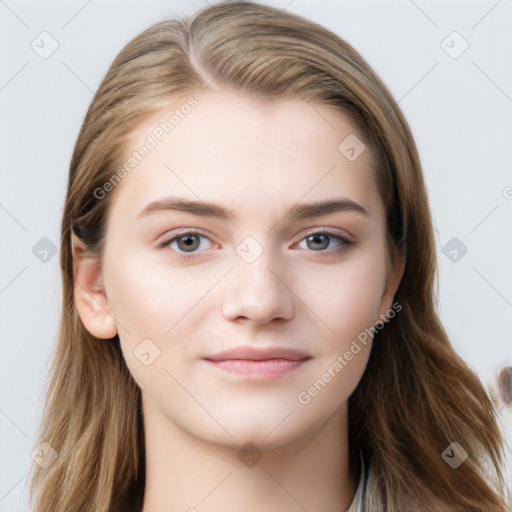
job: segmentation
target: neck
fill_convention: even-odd
[[[357,485],[357,463],[349,460],[348,435],[346,407],[341,408],[321,427],[299,441],[286,446],[260,452],[240,452],[240,447],[220,446],[192,436],[160,416],[156,408],[148,401],[143,400],[146,458],[146,481],[144,497],[143,512],[181,511],[194,512],[225,512],[232,509],[241,512],[257,510],[264,512],[318,510],[329,512],[346,511],[354,497]]]

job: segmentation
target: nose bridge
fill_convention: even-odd
[[[293,294],[286,284],[287,278],[283,271],[284,265],[279,261],[278,252],[264,247],[252,237],[247,237],[237,246],[235,263],[223,301],[223,313],[226,318],[233,320],[239,317],[250,319],[258,323],[267,323],[276,318],[289,319],[293,316],[294,310]]]

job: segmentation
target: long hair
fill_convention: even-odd
[[[110,180],[122,163],[130,134],[144,119],[181,98],[189,98],[205,89],[238,91],[265,100],[292,98],[335,108],[363,130],[369,146],[375,178],[386,209],[388,248],[398,247],[407,252],[405,270],[394,300],[402,306],[401,312],[376,335],[365,372],[349,401],[349,437],[351,452],[360,453],[371,471],[363,511],[456,511],[505,512],[509,506],[503,470],[504,440],[498,426],[496,406],[476,375],[454,351],[436,312],[437,274],[435,242],[427,194],[417,149],[406,119],[383,82],[351,45],[321,26],[299,16],[250,2],[222,2],[179,20],[167,20],[155,24],[130,41],[115,58],[92,101],[82,125],[70,163],[68,187],[61,225],[60,258],[63,291],[60,327],[49,371],[49,381],[37,443],[55,451],[57,456],[48,467],[34,463],[31,468],[30,502],[34,512],[56,512],[139,511],[142,506],[145,481],[144,435],[139,388],[126,367],[117,336],[110,340],[95,339],[83,326],[73,300],[74,270],[71,235],[78,237],[90,253],[101,257],[109,208],[120,186],[100,199],[95,191]],[[469,456],[456,470],[441,455],[455,441]]]

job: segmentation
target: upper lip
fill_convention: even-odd
[[[283,359],[295,361],[305,360],[312,358],[308,354],[299,349],[295,349],[279,347],[271,347],[263,348],[247,346],[235,347],[237,348],[229,349],[204,358],[211,361],[222,361],[235,359],[246,360],[258,360]]]

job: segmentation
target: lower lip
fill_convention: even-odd
[[[233,359],[229,360],[215,361],[208,360],[208,362],[220,369],[233,373],[258,377],[271,377],[283,375],[301,366],[306,360],[269,359],[267,360],[252,360]]]

